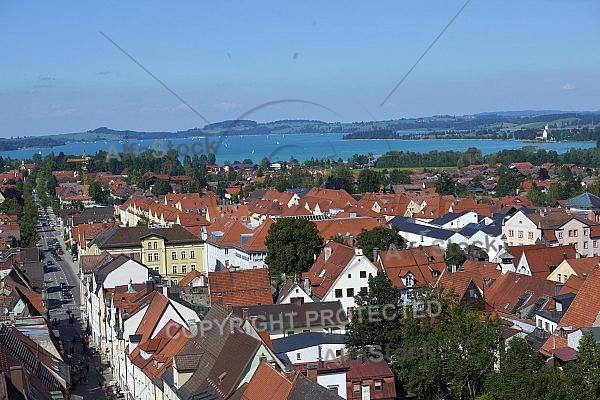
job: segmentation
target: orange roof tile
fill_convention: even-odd
[[[293,380],[283,375],[278,372],[266,362],[261,362],[258,367],[243,393],[240,400],[282,400],[287,399],[293,387]]]
[[[211,304],[219,303],[223,306],[230,304],[234,307],[261,304],[273,304],[273,300],[268,272],[267,268],[260,268],[231,272],[228,268],[217,272],[208,272],[208,278]]]
[[[571,331],[574,331],[584,327],[591,327],[596,320],[600,312],[600,302],[597,300],[600,299],[600,267],[594,267],[583,284],[557,326],[557,329],[564,327],[570,327]],[[553,334],[540,350],[543,354],[550,355],[553,349],[568,346],[567,340]]]
[[[541,297],[546,297],[549,301],[544,308],[550,308],[554,305],[552,297],[556,295],[556,282],[551,281],[541,278],[508,272],[504,275],[502,275],[488,288],[486,288],[484,293],[486,301],[500,314],[514,318],[517,312],[532,305]],[[532,294],[526,301],[519,305],[519,297],[528,292]],[[514,310],[515,305],[519,308]]]
[[[202,277],[202,273],[200,271],[196,270],[191,270],[188,274],[183,277],[179,282],[179,286],[185,286],[191,283],[194,279]]]
[[[433,246],[425,246],[417,248],[390,250],[381,251],[377,259],[380,263],[394,286],[402,289],[406,288],[402,279],[410,272],[414,277],[414,284],[411,288],[416,288],[434,285],[440,275],[446,268],[446,264],[443,257],[443,252],[438,245]]]

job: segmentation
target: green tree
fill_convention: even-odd
[[[357,182],[358,188],[359,193],[373,192],[378,192],[383,182],[382,177],[380,173],[372,169],[364,169],[360,171]]]
[[[406,170],[394,169],[390,172],[389,179],[389,183],[392,184],[410,184],[411,182],[411,174],[409,170]]]
[[[376,227],[370,230],[362,229],[360,234],[357,237],[357,244],[356,246],[362,249],[364,254],[373,262],[373,251],[376,247],[381,250],[387,250],[393,244],[398,249],[402,248],[404,243],[404,239],[398,235],[398,228],[392,226],[391,228],[385,227]]]
[[[95,202],[103,204],[111,203],[110,190],[108,186],[105,182],[92,182],[89,187],[88,191],[90,196]]]
[[[527,196],[528,200],[535,206],[543,206],[546,200],[544,193],[542,192],[535,183],[532,184],[532,188],[528,191]]]
[[[482,318],[480,313],[459,302],[454,294],[437,289],[431,291],[412,292],[414,298],[424,304],[435,304],[438,311],[433,323],[424,323],[424,318],[417,313],[407,313],[404,322],[403,349],[420,349],[417,357],[402,357],[392,364],[392,368],[407,390],[416,394],[418,399],[440,399],[450,397],[473,400],[482,393],[484,381],[493,370],[498,342],[500,337],[499,320],[487,317]]]
[[[344,189],[349,193],[353,193],[354,182],[354,178],[350,169],[344,164],[338,164],[332,169],[330,174],[326,182],[326,188],[331,189]]]
[[[455,190],[455,184],[451,177],[447,173],[442,173],[438,178],[435,185],[436,192],[441,195],[450,195],[454,194]]]
[[[374,351],[382,352],[390,343],[400,343],[402,331],[401,318],[403,314],[399,300],[401,294],[400,290],[394,287],[385,273],[380,272],[375,276],[369,277],[367,291],[361,291],[355,298],[356,306],[353,311],[351,322],[346,327],[345,343],[352,351],[353,355],[360,354],[373,356]]]
[[[520,183],[515,174],[511,170],[505,169],[499,176],[496,188],[496,196],[501,197],[506,196],[515,195]]]
[[[167,182],[160,180],[156,180],[154,184],[152,186],[152,193],[157,196],[168,194],[173,192],[171,185]]]
[[[574,386],[578,388],[578,394],[577,398],[586,400],[596,399],[600,398],[600,346],[598,346],[592,332],[589,331],[584,334],[580,340],[577,358],[575,362],[565,367],[565,373],[569,381],[573,382]]]
[[[560,371],[549,368],[544,365],[544,361],[537,350],[521,337],[516,337],[510,340],[508,349],[501,357],[499,370],[488,377],[485,383],[486,394],[484,398],[488,400],[497,400],[510,399],[521,400],[550,398],[555,399],[562,397],[548,396],[557,390],[556,386],[552,389],[553,383],[562,378]]]
[[[269,273],[271,277],[278,282],[281,282],[283,272],[288,276],[308,271],[314,262],[314,256],[318,254],[323,244],[323,238],[319,236],[315,225],[310,221],[302,219],[286,218],[281,218],[269,228],[265,241],[268,252],[265,261],[269,268]]]
[[[454,266],[457,267],[462,265],[466,261],[466,256],[465,252],[461,249],[459,244],[455,243],[450,243],[447,248],[444,254],[444,259],[448,267]]]

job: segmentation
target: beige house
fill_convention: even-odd
[[[600,257],[596,256],[597,257],[589,257],[574,259],[567,259],[561,262],[554,271],[552,271],[546,279],[560,283],[565,283],[571,275],[574,275],[583,278],[587,277],[596,266],[600,264]]]
[[[565,245],[572,245],[583,256],[590,256],[599,255],[598,244],[600,237],[596,237],[596,227],[598,223],[568,212],[562,209],[546,209],[532,210],[521,209],[503,223],[502,231],[508,246],[516,246],[531,245],[542,242],[547,242],[550,246]]]
[[[191,271],[195,270],[206,272],[204,260],[205,242],[178,224],[164,227],[126,227],[116,226],[110,229],[90,243],[87,254],[98,255],[104,250],[112,254],[138,254],[142,262],[149,268],[161,275],[169,285],[177,285],[179,281]]]

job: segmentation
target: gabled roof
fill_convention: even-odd
[[[252,232],[252,235],[242,246],[243,249],[248,252],[266,252],[267,248],[265,242],[268,232],[271,226],[275,222],[270,218],[268,218]]]
[[[340,237],[345,239],[351,244],[352,240],[356,238],[363,230],[370,230],[376,227],[385,227],[386,225],[384,221],[379,221],[375,218],[371,217],[357,217],[355,218],[346,218],[315,221],[314,223],[320,236],[326,240],[331,238]],[[379,219],[383,219],[381,215]]]
[[[348,321],[345,311],[339,301],[333,301],[329,302],[317,302],[259,305],[244,307],[234,307],[233,312],[238,318],[243,318],[244,314],[243,308],[247,308],[248,315],[248,319],[252,320],[256,318],[256,330],[261,331],[281,330],[294,329],[301,329],[313,326],[332,325],[345,325]],[[329,314],[332,318],[315,318],[315,316],[324,316]]]
[[[273,304],[270,281],[267,268],[262,268],[236,271],[232,272],[227,268],[221,271],[208,273],[209,288],[211,297],[211,304],[219,303],[223,306],[230,305],[235,306],[239,306],[261,304]]]
[[[224,226],[225,230],[221,236],[213,235],[209,236],[209,242],[210,242],[221,247],[241,247],[242,243],[242,235],[247,235],[252,233],[252,230],[245,225],[239,221],[235,220],[231,221],[225,222]]]
[[[282,400],[288,397],[293,385],[293,381],[275,370],[272,366],[265,362],[262,362],[258,367],[255,373],[245,389],[244,389],[240,399],[245,400]]]
[[[222,399],[228,398],[237,388],[244,373],[249,366],[261,345],[261,341],[256,339],[245,333],[239,330],[236,330],[228,336],[226,343],[211,369],[206,379],[204,386],[209,388]]]
[[[515,246],[510,246],[507,251],[515,257],[515,264],[520,261],[524,253],[532,275],[545,278],[549,275],[551,271],[559,265],[564,259],[575,259],[577,252],[573,246],[567,245],[548,247],[544,244],[539,244],[535,245]]]
[[[591,327],[597,319],[600,312],[600,302],[597,300],[600,299],[600,267],[595,267],[588,276],[581,287],[575,298],[557,326],[557,329],[563,328],[567,328],[571,331],[586,327]],[[558,336],[552,336],[544,345],[541,350],[545,354],[550,355],[553,348],[560,348],[568,345],[567,340]]]
[[[536,311],[553,308],[554,304],[552,298],[556,293],[557,287],[555,282],[533,276],[524,275],[508,272],[504,275],[500,275],[490,287],[485,289],[485,299],[496,311],[502,315],[508,316],[519,319],[529,319],[533,317],[528,314],[531,309],[540,298],[544,298],[546,300],[542,306]]]
[[[117,269],[127,262],[132,260],[137,263],[138,262],[129,257],[123,254],[118,254],[111,259],[100,265],[96,271],[96,279],[99,284],[104,281],[109,274]]]
[[[342,399],[337,394],[323,386],[307,378],[298,371],[286,374],[282,374],[276,371],[273,367],[263,361],[258,367],[255,373],[249,383],[239,389],[240,394],[236,392],[231,399],[248,400],[304,400],[308,399],[331,400],[337,400]]]
[[[2,324],[0,327],[0,370],[10,375],[10,367],[17,366],[21,366],[22,370],[25,375],[25,379],[32,388],[46,398],[50,398],[50,391],[59,391],[66,395],[67,390],[54,375],[64,364],[61,360],[56,358],[42,347],[14,327]]]
[[[461,274],[465,275],[473,279],[478,288],[482,290],[493,283],[498,278],[502,275],[501,270],[497,268],[498,264],[485,261],[479,261],[471,259],[467,259],[459,269],[452,275]]]
[[[140,322],[136,330],[135,335],[140,335],[140,343],[142,343],[149,339],[156,328],[159,321],[167,308],[169,304],[169,299],[162,294],[156,291],[154,291],[144,296],[145,300],[149,301],[147,309],[144,315],[145,317]],[[135,312],[141,312],[140,308]]]
[[[442,272],[447,268],[443,256],[443,252],[438,245],[434,246],[422,246],[417,248],[413,248],[381,251],[377,259],[394,286],[403,289],[407,288],[402,279],[410,273],[414,278],[414,284],[409,288],[419,288],[425,286],[433,286]]]
[[[201,272],[197,270],[192,270],[178,282],[180,287],[185,286],[191,283],[194,279],[199,278],[203,275],[202,274]]]
[[[571,208],[582,210],[589,210],[600,209],[600,197],[599,197],[588,192],[583,193],[570,199],[564,203],[564,206]]]
[[[100,255],[85,255],[81,256],[79,261],[80,263],[80,267],[84,273],[94,272],[103,264],[113,258],[111,254],[104,250]]]
[[[399,229],[399,233],[401,236],[403,232],[409,233],[417,235],[422,235],[431,238],[443,240],[447,240],[457,233],[453,231],[415,223],[400,217],[395,217],[388,222]]]
[[[194,372],[187,382],[176,392],[180,399],[191,399],[193,395],[210,394],[207,398],[224,399],[230,396],[238,386],[243,373],[248,367],[250,362],[254,357],[261,343],[260,341],[251,337],[240,330],[238,326],[227,322],[230,316],[224,308],[217,304],[211,307],[204,320],[213,322],[209,328],[202,331],[202,334],[190,339],[174,358],[174,365],[179,371]]]
[[[559,293],[560,294],[572,293],[577,294],[581,288],[584,282],[587,277],[579,277],[575,275],[570,275],[566,282],[563,285]]]
[[[340,275],[354,258],[358,250],[332,241],[327,243],[315,262],[309,271],[302,274],[302,278],[309,278],[313,294],[322,300],[330,290],[337,279]]]
[[[579,277],[584,277],[588,275],[596,266],[600,264],[600,255],[595,257],[584,257],[565,260],[568,264]]]

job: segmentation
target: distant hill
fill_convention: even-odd
[[[192,128],[184,131],[170,132],[161,131],[145,132],[126,130],[116,130],[106,127],[100,127],[90,131],[41,136],[0,139],[0,151],[28,148],[49,147],[59,146],[71,142],[82,142],[104,140],[182,138],[197,136],[246,135],[259,135],[305,133],[345,133],[347,139],[382,138],[390,138],[397,137],[399,131],[487,131],[515,131],[521,129],[540,129],[547,123],[556,128],[579,128],[598,124],[600,117],[600,111],[590,112],[569,112],[550,110],[536,111],[535,110],[516,111],[488,112],[462,116],[442,115],[414,118],[405,118],[385,121],[341,122],[326,122],[315,120],[284,120],[261,123],[250,120],[230,120],[209,124],[201,128]]]

